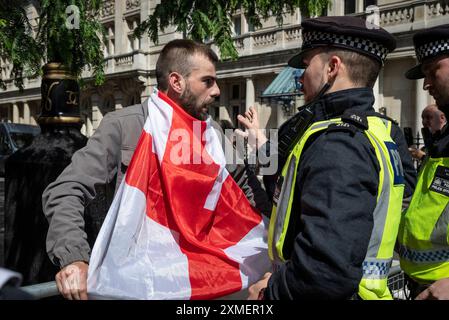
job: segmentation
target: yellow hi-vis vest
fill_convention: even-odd
[[[404,187],[404,177],[402,165],[397,147],[390,136],[391,128],[391,122],[371,115],[368,119],[368,129],[364,131],[375,151],[380,166],[377,202],[373,215],[374,224],[368,247],[366,256],[363,262],[363,274],[359,286],[358,295],[363,299],[393,299],[387,285],[387,279],[393,256],[393,252],[401,216],[401,210]],[[333,123],[342,124],[341,119],[332,119],[327,121],[317,122],[310,126],[289,156],[283,168],[281,177],[282,185],[277,203],[274,204],[270,221],[268,237],[268,252],[274,268],[285,262],[288,257],[284,257],[283,252],[284,241],[286,237],[292,208],[299,161],[304,147],[307,141],[313,134],[326,129]]]
[[[433,282],[440,279],[449,277],[449,158],[430,158],[424,163],[419,175],[417,184],[409,207],[404,212],[401,222],[398,239],[400,246],[400,259],[401,267],[407,275],[416,281],[423,284]]]

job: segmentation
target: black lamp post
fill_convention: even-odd
[[[79,102],[79,87],[76,80],[62,65],[55,63],[45,64],[41,88],[42,97],[41,112],[38,122],[41,128],[41,134],[37,136],[29,146],[19,150],[8,159],[5,166],[5,267],[22,273],[24,285],[52,281],[58,270],[51,262],[48,257],[45,246],[48,223],[42,211],[42,194],[47,185],[56,179],[59,175],[70,162],[73,153],[85,145],[87,138],[80,133],[81,124]]]

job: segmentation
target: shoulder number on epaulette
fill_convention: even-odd
[[[352,135],[350,136],[354,136],[355,134],[359,129],[355,126],[351,124],[344,122],[340,123],[336,123],[329,125],[326,131],[327,133],[330,132],[338,132],[336,131],[344,132],[348,132]]]
[[[367,130],[369,126],[368,125],[368,121],[366,115],[354,113],[352,112],[346,112],[341,118],[343,122],[352,124],[364,130]]]

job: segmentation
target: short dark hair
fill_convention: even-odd
[[[329,47],[327,48],[323,48],[322,52],[326,53],[328,56],[333,55],[338,56],[347,67],[348,73],[349,78],[355,85],[365,87],[369,87],[373,88],[379,74],[381,68],[381,64],[376,60],[365,55],[351,50],[340,49],[340,48]]]
[[[188,77],[192,68],[190,58],[196,54],[202,55],[209,59],[214,65],[218,62],[218,58],[214,51],[209,47],[207,45],[190,40],[184,39],[177,39],[166,44],[162,50],[156,64],[156,74],[158,89],[163,90],[168,90],[168,75],[172,72],[179,72],[183,77]]]

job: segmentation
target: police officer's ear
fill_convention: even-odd
[[[328,78],[328,82],[331,83],[334,81],[340,71],[340,70],[343,66],[342,67],[342,62],[340,57],[336,55],[332,55],[329,57],[327,71]]]
[[[169,90],[170,89],[178,94],[182,94],[183,93],[186,86],[185,79],[180,73],[176,72],[171,72],[168,77],[169,86]]]

